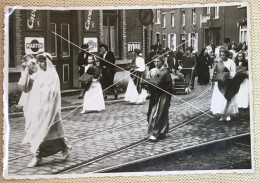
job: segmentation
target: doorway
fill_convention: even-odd
[[[73,78],[73,64],[72,45],[67,41],[70,41],[72,37],[71,20],[72,20],[71,11],[51,11],[50,14],[50,24],[51,34],[50,38],[51,46],[50,51],[53,57],[53,64],[54,64],[60,79],[61,86],[61,90],[71,89],[72,88]],[[58,36],[59,35],[66,39],[67,40],[65,40]],[[58,35],[53,34],[52,32],[56,32]]]

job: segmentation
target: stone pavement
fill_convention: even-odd
[[[132,144],[134,144],[144,140],[147,136],[147,125],[146,116],[148,101],[143,105],[130,105],[124,102],[106,105],[106,110],[100,113],[79,114],[80,109],[63,119],[64,126],[67,136],[74,147],[67,161],[62,161],[60,154],[44,159],[43,165],[33,168],[26,168],[27,163],[31,160],[32,155],[28,155],[23,157],[18,157],[28,154],[29,145],[20,146],[24,133],[24,118],[10,118],[10,128],[9,155],[9,175],[44,175],[62,172],[66,170],[106,155],[124,148]],[[173,98],[170,110],[170,129],[186,120],[193,118],[201,113],[193,107],[186,104],[184,106],[182,101]],[[210,90],[207,94],[191,103],[202,110],[208,110],[210,105],[211,92]],[[209,86],[197,86],[193,93],[189,95],[176,96],[188,101],[201,94],[209,88]],[[177,132],[172,132],[180,135],[187,133],[179,128]],[[178,139],[173,139],[169,137],[164,141],[170,144],[168,141],[173,140],[178,141]],[[184,128],[194,129],[192,125]],[[224,128],[223,135],[229,130]],[[187,144],[194,144],[193,140]],[[214,134],[214,128],[210,131]],[[207,138],[207,133],[203,138]],[[197,134],[200,128],[197,128]],[[68,111],[63,113],[64,116]],[[84,172],[82,169],[80,172]]]
[[[200,117],[196,120],[186,125],[171,132],[167,138],[159,141],[155,143],[147,141],[144,143],[132,148],[123,151],[117,154],[110,157],[105,158],[101,160],[86,166],[69,171],[65,172],[67,174],[69,173],[78,174],[96,172],[94,173],[108,171],[112,167],[114,168],[119,166],[119,168],[121,164],[130,164],[134,162],[138,162],[157,157],[162,154],[167,154],[170,152],[178,152],[190,148],[190,147],[213,141],[243,134],[250,132],[249,125],[249,119],[245,114],[235,118],[233,122],[219,122],[217,118],[211,119],[208,116],[204,115]]]

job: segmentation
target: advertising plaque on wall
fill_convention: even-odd
[[[141,51],[141,43],[139,42],[128,42],[127,49],[128,52],[134,52],[135,49],[140,49]]]
[[[25,37],[25,53],[28,54],[38,54],[40,52],[44,52],[44,38],[42,37]]]
[[[84,28],[85,32],[93,32],[97,31],[97,26],[98,26],[96,21],[94,21],[94,19],[95,11],[91,10],[87,10],[85,11],[84,12]]]
[[[98,52],[98,43],[97,38],[84,38],[83,41],[84,44],[88,44],[89,46],[89,52]]]
[[[43,11],[39,10],[27,10],[26,13],[26,26],[27,30],[37,31],[41,31],[42,30],[43,16]]]

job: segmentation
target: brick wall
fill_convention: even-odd
[[[126,60],[127,58],[127,51],[126,53],[127,49],[127,43],[126,36],[127,38],[126,26],[127,28],[126,19],[126,10],[122,10],[122,46],[123,44],[122,53],[122,60]]]
[[[103,43],[104,41],[103,26],[103,10],[99,10],[99,35],[100,43]]]
[[[14,58],[13,62],[15,67],[19,67],[21,64],[20,59],[21,61],[22,55],[22,42],[23,44],[22,35],[22,15],[20,10],[15,10],[14,15],[13,28],[14,26],[14,36],[12,41],[13,41],[14,48],[9,48],[12,49],[13,49]]]

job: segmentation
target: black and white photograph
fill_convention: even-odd
[[[238,3],[206,4],[194,4],[163,6],[81,7],[62,8],[46,7],[5,7],[4,125],[4,177],[10,179],[81,177],[97,176],[120,176],[213,173],[254,173],[253,114],[250,32],[249,5],[245,2]]]

